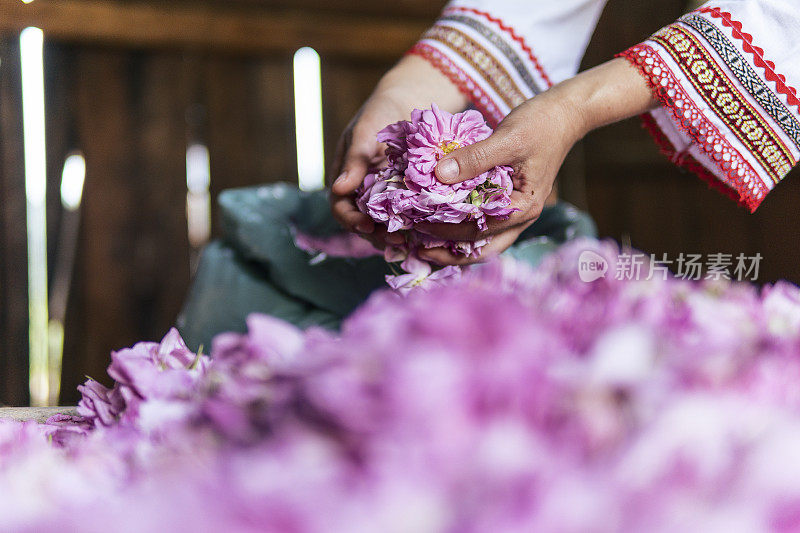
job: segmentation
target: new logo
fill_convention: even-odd
[[[578,262],[578,271],[580,279],[584,282],[591,282],[604,277],[609,269],[608,261],[602,255],[590,250],[586,250],[580,254]]]

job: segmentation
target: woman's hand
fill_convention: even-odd
[[[508,165],[514,169],[511,203],[518,209],[505,220],[488,218],[488,230],[480,232],[475,222],[466,222],[459,224],[420,224],[415,227],[420,231],[446,240],[471,241],[490,236],[491,240],[477,259],[456,255],[443,247],[419,252],[420,258],[444,265],[461,265],[477,262],[500,253],[513,244],[521,232],[538,218],[552,189],[555,177],[568,152],[582,134],[574,115],[557,94],[547,92],[530,100],[513,110],[501,123],[490,137],[484,141],[459,149],[439,162],[436,171],[438,179],[445,183],[454,183],[475,177],[498,165]]]
[[[360,212],[355,205],[354,194],[370,168],[381,166],[383,161],[385,145],[377,142],[376,133],[386,126],[401,120],[408,120],[413,109],[429,107],[434,101],[443,109],[453,112],[461,111],[467,104],[467,99],[450,80],[424,59],[413,55],[404,58],[382,78],[374,92],[348,126],[340,139],[331,174],[337,177],[331,188],[331,207],[333,215],[345,229],[362,234],[381,250],[387,244],[401,244],[405,238],[398,234],[388,234],[383,226],[377,225],[366,215]]]
[[[481,232],[473,221],[456,224],[422,224],[415,226],[418,230],[445,240],[474,240],[491,236],[491,240],[478,259],[455,255],[442,247],[419,252],[420,258],[443,265],[463,265],[483,261],[502,252],[514,243],[518,236],[539,217],[552,188],[556,176],[567,154],[578,140],[593,129],[652,109],[656,104],[645,81],[625,59],[616,59],[564,82],[520,105],[507,116],[488,139],[457,150],[439,162],[436,169],[437,178],[444,183],[455,183],[473,178],[499,165],[508,165],[514,169],[512,203],[518,209],[506,220],[488,220],[488,230]]]

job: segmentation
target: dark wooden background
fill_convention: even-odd
[[[142,340],[158,340],[173,323],[189,284],[191,251],[186,232],[184,156],[187,142],[202,141],[210,147],[213,195],[226,188],[281,180],[296,181],[291,65],[294,49],[312,45],[322,54],[326,153],[332,156],[337,137],[381,75],[435,18],[444,1],[412,0],[378,3],[355,0],[250,0],[188,1],[38,0],[26,6],[17,0],[0,0],[0,369],[0,404],[23,405],[27,402],[27,328],[25,211],[18,40],[19,29],[34,24],[46,30],[46,66],[50,259],[59,229],[59,180],[64,158],[73,148],[83,150],[88,164],[78,257],[67,318],[62,402],[76,402],[75,387],[88,375],[103,379],[110,350]],[[571,155],[563,173],[562,193],[594,214],[603,235],[625,240],[650,253],[725,252],[763,255],[762,281],[786,278],[800,282],[798,230],[792,222],[800,182],[790,178],[773,192],[758,213],[752,216],[706,188],[698,179],[675,170],[659,153],[635,120],[593,132]],[[677,17],[686,7],[684,0],[610,0],[584,65],[598,64]]]

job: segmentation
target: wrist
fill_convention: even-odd
[[[654,109],[658,104],[646,82],[639,72],[624,59],[617,58],[580,74],[560,84],[565,92],[565,98],[570,108],[576,111],[577,119],[576,127],[580,137],[595,129]]]
[[[424,58],[414,55],[407,55],[382,78],[375,90],[375,95],[403,102],[412,108],[427,108],[434,102],[441,108],[453,113],[461,111],[468,105],[469,100],[452,81]]]

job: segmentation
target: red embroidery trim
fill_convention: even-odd
[[[680,167],[692,172],[702,179],[710,188],[741,204],[740,198],[738,192],[719,179],[710,171],[693,157],[689,155],[676,161],[676,155],[677,151],[674,146],[658,125],[653,117],[649,114],[644,114],[640,116],[644,128],[652,137],[659,148],[661,153],[667,157]]]
[[[721,19],[723,25],[732,29],[733,36],[743,42],[742,46],[745,51],[753,55],[755,65],[764,69],[766,79],[776,83],[777,92],[786,95],[789,105],[800,107],[800,100],[797,96],[797,90],[791,86],[786,84],[786,77],[775,72],[776,66],[774,62],[765,59],[763,49],[752,44],[753,39],[752,35],[742,31],[743,26],[742,23],[733,19],[731,14],[723,11],[717,7],[703,7],[698,10],[699,12],[708,13],[713,17]]]
[[[492,14],[477,9],[459,6],[454,6],[445,10],[445,14],[450,12],[457,11],[471,13],[483,17],[497,25],[511,36],[513,40],[519,43],[522,48],[527,54],[539,74],[549,87],[554,86],[552,82],[538,59],[526,42],[523,37],[518,35],[512,26],[506,24],[500,19],[491,15]]]
[[[469,36],[457,29],[441,26],[435,26],[423,36],[423,40],[432,40],[442,44],[453,51],[476,71],[482,79],[503,101],[509,109],[515,108],[526,100],[525,96],[520,90],[503,65],[498,62],[490,52]]]
[[[673,58],[688,80],[709,106],[714,114],[723,121],[770,175],[775,183],[779,182],[797,162],[773,128],[739,91],[705,48],[692,33],[679,25],[675,24],[664,28],[652,36],[650,40],[657,43]],[[739,124],[757,123],[761,132],[756,138],[755,131],[746,134]],[[735,110],[729,108],[732,101],[739,104]]]
[[[417,43],[405,54],[410,55],[417,55],[425,59],[450,79],[484,116],[491,127],[496,127],[505,115],[501,112],[496,104],[486,92],[454,63],[436,48],[422,43]]]
[[[665,153],[677,164],[694,172],[717,190],[728,195],[753,212],[763,200],[769,190],[752,167],[730,144],[716,127],[706,119],[703,113],[689,97],[666,65],[652,47],[641,43],[619,54],[635,66],[646,79],[654,94],[671,113],[675,124],[691,138],[715,163],[720,171],[720,175],[714,174],[689,155],[678,153],[662,132],[655,136],[656,141]],[[659,127],[651,121],[648,128],[652,132]],[[682,103],[682,108],[675,105],[679,99]]]

